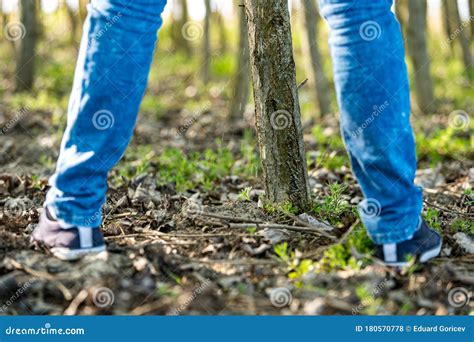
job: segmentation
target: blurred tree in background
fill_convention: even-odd
[[[20,30],[23,37],[21,40],[16,71],[16,84],[15,89],[18,91],[23,91],[30,90],[33,86],[35,75],[35,67],[36,57],[35,50],[37,42],[38,34],[37,9],[37,2],[29,0],[22,0],[20,5],[21,13],[20,19],[23,26],[18,26],[16,29]]]

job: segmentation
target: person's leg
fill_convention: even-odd
[[[399,24],[391,10],[392,0],[320,0],[321,12],[328,22],[331,29],[330,42],[334,68],[335,83],[340,112],[341,131],[350,156],[352,167],[364,194],[365,198],[360,207],[361,216],[370,236],[376,244],[398,243],[412,238],[419,224],[422,201],[421,190],[414,185],[416,166],[415,143],[409,120],[410,116],[409,87],[406,67],[404,59],[404,46]]]
[[[63,137],[55,174],[50,179],[51,188],[47,195],[44,211],[37,226],[31,236],[31,242],[35,245],[45,246],[57,257],[66,260],[73,260],[105,250],[105,243],[99,228],[101,221],[101,207],[105,200],[108,172],[120,159],[129,143],[134,127],[140,103],[145,90],[158,30],[162,23],[161,15],[167,0],[92,0],[88,7],[88,14],[85,24],[76,69],[74,83],[68,110],[67,127]]]
[[[55,173],[50,180],[51,188],[47,195],[46,205],[62,221],[71,225],[83,227],[99,227],[101,222],[100,210],[105,200],[108,172],[120,159],[129,143],[134,127],[138,110],[146,85],[150,66],[152,59],[158,30],[162,23],[161,15],[167,0],[92,0],[88,7],[88,15],[85,23],[76,70],[74,83],[69,105],[67,127],[64,135]]]

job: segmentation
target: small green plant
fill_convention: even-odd
[[[474,220],[469,220],[463,219],[457,218],[459,219],[454,220],[451,225],[452,229],[456,232],[462,232],[473,235],[474,237]]]
[[[155,155],[150,145],[138,145],[140,146],[135,146],[128,151],[123,161],[121,161],[118,167],[118,172],[114,178],[112,179],[112,183],[119,185],[123,184],[123,179],[130,180],[139,175],[144,173],[149,172],[150,167],[152,162]]]
[[[246,229],[247,232],[252,235],[256,234],[257,230],[257,228],[255,227],[250,227]]]
[[[285,202],[279,206],[280,210],[285,213],[292,214],[296,214],[298,213],[298,209],[290,202],[289,201]]]
[[[296,267],[295,266],[291,272],[290,272],[288,276],[290,279],[299,280],[300,279],[311,271],[312,271],[314,267],[313,268],[314,263],[312,260],[308,259],[303,259],[298,263]],[[301,285],[298,280],[297,284],[297,285]]]
[[[318,264],[320,270],[349,269],[360,270],[365,265],[369,263],[370,259],[358,259],[352,255],[351,249],[354,248],[359,253],[363,255],[371,255],[373,252],[373,243],[370,239],[364,227],[360,223],[349,236],[346,243],[342,244],[336,244],[330,247],[325,251],[323,259]]]
[[[291,254],[290,256],[290,251],[288,247],[288,243],[286,242],[282,242],[284,243],[276,244],[274,247],[274,251],[275,253],[283,262],[288,263],[290,260]]]
[[[31,177],[32,187],[37,190],[42,190],[43,187],[41,183],[41,180],[39,176],[35,174],[32,174]]]
[[[299,210],[290,202],[288,201],[281,204],[277,204],[268,202],[264,202],[263,207],[266,213],[271,214],[275,213],[280,212],[291,214],[295,214],[299,213]]]
[[[362,285],[356,288],[355,292],[357,296],[360,300],[360,304],[358,308],[361,307],[361,313],[368,315],[374,315],[378,313],[378,311],[382,304],[382,298],[376,298],[376,292],[372,291],[372,292],[368,290],[365,286]]]
[[[170,297],[174,298],[177,297],[177,293],[172,290],[172,288],[170,288],[170,286],[165,283],[161,283],[157,285],[156,291],[159,296],[166,297]]]
[[[287,242],[283,242],[274,246],[274,252],[282,262],[286,264],[288,272],[288,278],[295,281],[295,286],[303,286],[300,279],[306,274],[314,269],[314,262],[309,259],[305,259],[301,260],[297,257],[295,252],[290,250]]]
[[[347,188],[347,186],[337,183],[333,183],[329,185],[329,194],[323,199],[322,203],[319,203],[314,206],[313,211],[315,214],[324,219],[329,221],[332,224],[337,224],[341,215],[351,210],[351,207],[348,202],[341,197]]]
[[[469,206],[474,206],[474,193],[472,189],[473,188],[468,188],[463,191],[463,194],[466,196],[465,205],[471,207]]]
[[[242,159],[238,160],[234,167],[234,173],[248,177],[255,177],[259,175],[260,169],[260,161],[259,156],[256,150],[257,143],[256,142],[253,134],[251,130],[246,130],[240,145],[240,152]]]
[[[427,207],[426,213],[423,215],[425,220],[431,228],[432,228],[441,233],[442,229],[441,230],[440,213],[438,210],[429,207],[428,209]]]
[[[215,180],[231,174],[231,169],[235,162],[231,152],[227,149],[219,147],[216,151],[208,149],[201,153],[192,153],[188,156],[178,149],[169,149],[163,152],[157,159],[159,165],[158,184],[161,185],[168,183],[175,183],[177,191],[184,191],[199,185],[203,186],[207,190],[211,189]]]
[[[244,190],[243,188],[239,194],[239,199],[243,201],[250,201],[250,195],[252,188],[253,187],[245,187]]]

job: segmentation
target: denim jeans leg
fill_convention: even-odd
[[[88,15],[84,25],[72,92],[69,102],[67,125],[63,138],[55,173],[50,180],[51,188],[47,195],[45,205],[50,206],[61,220],[76,226],[99,227],[101,220],[101,207],[105,200],[108,172],[120,159],[129,143],[134,127],[139,106],[144,93],[157,37],[157,31],[162,23],[161,14],[166,4],[166,0],[92,0],[88,7]]]
[[[404,47],[399,24],[391,10],[392,0],[320,0],[321,13],[326,19],[331,29],[330,42],[336,89],[340,112],[341,132],[350,157],[352,167],[365,197],[359,208],[362,220],[374,242],[378,244],[402,242],[411,238],[417,227],[422,206],[422,191],[414,185],[416,166],[415,144],[410,119],[409,85],[404,57]]]

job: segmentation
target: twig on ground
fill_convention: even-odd
[[[257,220],[245,218],[222,215],[212,213],[200,212],[196,212],[196,215],[207,217],[215,218],[224,221],[231,221],[222,223],[230,228],[243,229],[252,227],[256,227],[258,229],[262,229],[266,228],[273,229],[284,229],[296,231],[307,232],[311,232],[325,237],[333,241],[337,238],[320,229],[320,227],[315,226],[311,225],[307,226],[297,226],[270,223],[266,223],[261,220]],[[229,223],[231,222],[242,222],[240,223]],[[309,224],[306,221],[305,223],[307,225]]]
[[[239,224],[229,223],[225,223],[229,228],[244,229],[254,227],[258,229],[266,229],[264,228],[273,229],[284,229],[302,232],[309,232],[317,234],[327,238],[333,241],[337,241],[337,238],[319,229],[311,227],[306,227],[286,225],[281,224],[263,223],[264,224],[256,223],[258,224],[252,223],[243,223]]]
[[[64,310],[63,315],[71,316],[76,315],[78,307],[81,305],[88,296],[88,291],[84,289],[83,288],[71,302],[69,306]]]
[[[428,200],[424,200],[424,204],[425,203],[429,206],[445,212],[449,212],[454,214],[463,216],[468,217],[474,217],[474,212],[473,214],[467,213],[465,213],[447,208],[446,208],[439,206],[427,201]]]
[[[44,279],[45,279],[49,281],[55,285],[62,293],[65,299],[69,301],[72,299],[72,295],[70,291],[59,281],[57,277],[55,277],[48,273],[35,270],[27,266],[23,265],[16,261],[12,259],[8,260],[12,266],[19,270],[21,270],[37,278]]]
[[[260,223],[264,223],[264,221],[260,220],[251,219],[242,217],[238,217],[223,215],[207,212],[202,212],[196,211],[195,214],[201,216],[219,219],[234,222],[239,222]]]

